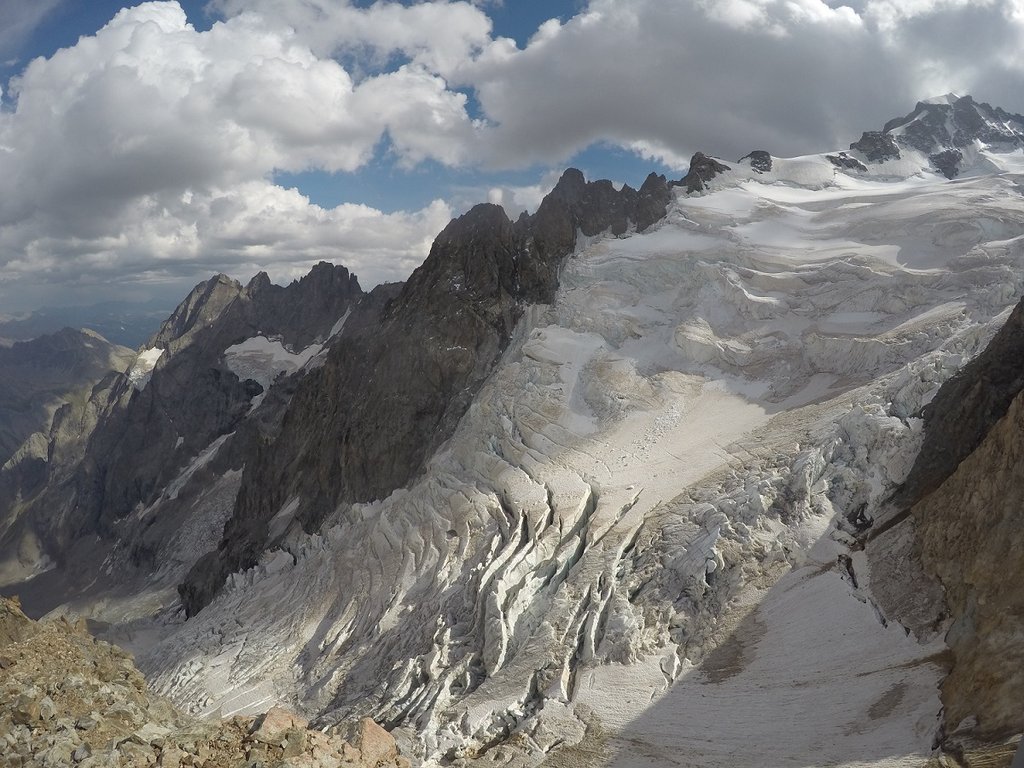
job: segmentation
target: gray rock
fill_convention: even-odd
[[[40,718],[44,720],[51,720],[55,718],[57,713],[57,708],[55,702],[48,696],[46,696],[39,701],[39,710]]]
[[[893,137],[886,132],[868,131],[863,133],[860,140],[851,144],[850,149],[862,152],[870,162],[881,162],[891,159],[897,159],[901,157],[899,149]]]
[[[305,529],[313,532],[339,504],[381,498],[412,480],[435,449],[448,438],[512,337],[513,331],[527,304],[551,302],[557,287],[559,265],[574,249],[578,231],[587,236],[625,233],[632,224],[642,229],[662,217],[672,194],[664,177],[650,175],[639,192],[626,186],[616,191],[609,181],[588,183],[577,169],[569,169],[533,215],[511,222],[499,206],[481,204],[448,225],[437,237],[426,260],[400,289],[389,288],[390,297],[366,297],[358,303],[322,367],[300,380],[283,419],[246,461],[241,490],[218,549],[198,560],[179,589],[187,614],[192,615],[210,601],[230,572],[253,565],[267,544],[268,523],[289,497],[303,499],[296,516]]]
[[[771,171],[773,166],[771,156],[767,151],[761,150],[755,150],[739,160],[739,163],[749,159],[751,168],[756,172],[761,173],[766,173]]]
[[[149,745],[157,747],[162,747],[171,732],[169,728],[161,726],[150,722],[148,722],[134,732],[130,738],[133,742],[144,745]]]
[[[92,714],[81,717],[76,721],[75,726],[78,730],[89,731],[97,727],[99,714],[93,712]]]
[[[88,742],[81,743],[73,753],[73,758],[76,762],[80,762],[92,756],[92,748]]]
[[[724,172],[730,170],[729,166],[723,164],[713,158],[707,156],[700,152],[696,152],[691,159],[688,172],[678,184],[684,186],[688,193],[695,193],[707,190],[709,181]]]
[[[929,158],[933,166],[940,171],[949,179],[955,178],[959,173],[963,155],[961,151],[957,149],[948,149],[941,152],[933,154]]]
[[[17,725],[33,725],[41,720],[39,699],[29,694],[22,694],[18,698],[12,711],[12,721]]]
[[[836,155],[826,155],[826,159],[838,168],[863,172],[868,170],[866,166],[858,160],[850,156],[845,152],[840,152]]]

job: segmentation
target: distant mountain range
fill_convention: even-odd
[[[162,302],[133,303],[129,302],[105,302],[87,306],[45,307],[32,312],[14,316],[0,316],[0,339],[11,341],[31,339],[46,334],[52,334],[64,328],[80,329],[85,328],[96,332],[112,343],[131,348],[137,348],[153,335],[172,309]]]

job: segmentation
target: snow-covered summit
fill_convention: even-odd
[[[956,93],[950,92],[945,94],[922,100],[922,104],[936,105],[947,104],[951,105],[956,103],[961,98]]]
[[[1024,117],[973,99],[969,94],[961,97],[953,93],[919,102],[909,114],[889,120],[880,131],[867,131],[850,148],[862,153],[868,161],[877,162],[900,158],[907,153],[913,158],[917,152],[926,159],[926,164],[952,179],[981,164],[990,170],[991,165],[984,156],[985,151],[1005,152],[1024,147]]]

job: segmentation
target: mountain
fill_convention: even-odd
[[[48,427],[54,411],[71,396],[90,387],[109,372],[123,368],[131,354],[130,350],[112,344],[96,333],[66,328],[56,333],[39,337],[31,341],[15,343],[9,347],[0,347],[0,464],[5,463],[30,435]]]
[[[0,538],[18,521],[29,500],[45,488],[48,478],[47,467],[65,464],[69,451],[75,458],[96,420],[89,404],[92,394],[126,368],[134,356],[131,350],[112,344],[92,331],[66,328],[58,332],[0,348]],[[31,536],[20,540],[17,557],[31,572],[39,566],[40,548],[37,540]],[[27,572],[8,561],[3,568],[5,579],[21,579]],[[54,450],[59,441],[62,449]]]
[[[1024,116],[1009,113],[985,103],[977,103],[969,96],[959,97],[954,94],[948,94],[942,97],[919,102],[913,111],[904,117],[891,120],[879,131],[865,132],[860,140],[850,145],[851,150],[860,150],[870,161],[882,161],[901,158],[902,153],[919,153],[927,157],[932,167],[952,180],[978,160],[977,150],[979,146],[1009,150],[1024,147]]]
[[[95,583],[96,548],[106,542],[124,550],[131,566],[152,565],[153,548],[171,536],[216,537],[223,515],[218,505],[229,504],[243,457],[271,426],[289,397],[289,375],[297,374],[319,351],[343,316],[364,296],[356,280],[345,268],[321,263],[302,279],[286,287],[274,286],[262,272],[245,287],[221,274],[197,286],[120,374],[93,392],[87,407],[97,416],[72,438],[85,446],[69,461],[48,463],[44,490],[21,503],[23,510],[1,540],[8,554],[24,550],[27,542],[39,541],[50,558],[66,566],[64,577],[71,584]],[[186,480],[199,470],[203,479],[218,471],[218,481],[206,495],[208,504],[199,506],[191,496],[179,499],[180,486],[171,485],[184,471]],[[103,585],[129,578],[126,570],[99,579]],[[127,517],[158,505],[161,511],[142,520]],[[40,588],[62,599],[68,595],[46,581]],[[83,568],[82,579],[73,577]]]
[[[427,258],[374,322],[353,322],[328,353],[324,365],[300,385],[283,423],[280,436],[246,466],[238,500],[219,547],[196,565],[180,589],[187,613],[201,609],[232,571],[253,566],[271,538],[271,519],[280,530],[296,519],[307,532],[317,531],[340,503],[365,502],[384,497],[407,484],[452,432],[508,345],[527,305],[551,300],[556,290],[558,267],[575,246],[578,234],[624,233],[631,222],[642,229],[662,216],[669,194],[665,179],[651,175],[638,193],[627,186],[616,192],[609,182],[586,183],[580,171],[568,170],[533,215],[511,222],[498,205],[478,205],[439,234]],[[285,516],[277,514],[293,499],[298,501]]]
[[[153,334],[167,315],[168,307],[164,302],[155,301],[143,303],[123,302],[105,302],[87,306],[48,307],[20,316],[0,316],[0,339],[19,340],[29,340],[39,336],[57,332],[66,327],[88,329],[119,345],[135,349]]]
[[[53,567],[3,589],[21,593],[28,611],[88,616],[97,634],[130,650],[153,687],[195,715],[252,716],[280,703],[302,712],[320,729],[369,717],[388,728],[404,753],[427,765],[812,766],[1008,765],[1024,724],[1015,694],[1024,660],[1019,592],[1004,577],[1020,565],[1019,471],[1024,215],[1017,190],[1024,176],[1014,116],[968,98],[932,99],[845,150],[784,159],[759,149],[735,162],[698,153],[682,180],[651,176],[638,191],[566,172],[535,213],[511,222],[499,206],[480,205],[448,224],[409,281],[364,292],[344,268],[321,264],[304,280],[282,289],[259,275],[245,287],[221,275],[196,287],[131,364],[89,399],[98,416],[77,459],[55,467],[0,543],[6,557],[38,540]],[[959,151],[954,181],[933,156]]]

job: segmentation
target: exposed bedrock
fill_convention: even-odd
[[[1018,394],[1002,417],[991,428],[976,450],[964,459],[949,478],[912,508],[924,567],[942,583],[952,624],[945,638],[954,655],[953,669],[941,686],[946,731],[951,737],[993,742],[1024,732],[1020,693],[1024,688],[1024,583],[1014,575],[1024,573],[1024,403],[1024,395]]]
[[[935,490],[952,474],[963,460],[975,451],[995,424],[1006,414],[1011,404],[1024,388],[1024,301],[1013,310],[1006,322],[983,352],[970,362],[942,387],[934,398],[923,410],[926,438],[912,470],[898,498],[908,506]]]
[[[1018,579],[1006,577],[1024,571],[1024,411],[1024,302],[1020,303],[984,351],[945,383],[924,410],[924,444],[897,500],[909,513],[915,539],[914,550],[927,574],[940,582],[945,594],[946,641],[953,653],[952,670],[942,685],[943,716],[948,745],[956,752],[994,744],[1024,730],[1024,715],[1020,707],[1020,691],[1024,685],[1024,591]]]
[[[258,334],[279,337],[285,345],[299,347],[327,334],[331,327],[362,294],[357,281],[345,268],[321,263],[302,279],[286,287],[272,286],[264,273],[245,286],[221,274],[197,286],[162,326],[131,371],[127,371],[106,391],[95,394],[100,417],[77,470],[65,483],[51,483],[48,498],[41,502],[40,523],[54,552],[60,555],[72,541],[92,533],[111,535],[114,524],[139,506],[149,504],[192,460],[218,438],[233,431],[251,410],[253,398],[264,390],[255,381],[242,381],[223,361],[224,351],[231,345]],[[148,356],[149,366],[140,365]]]
[[[265,444],[247,464],[238,500],[218,550],[199,561],[179,589],[188,614],[194,614],[212,598],[230,572],[252,566],[268,541],[269,521],[294,499],[297,506],[294,513],[308,531],[315,531],[340,504],[381,498],[408,483],[443,441],[448,438],[508,344],[527,304],[550,302],[555,295],[561,263],[575,249],[578,235],[623,234],[632,226],[642,230],[663,217],[672,193],[665,178],[651,174],[639,191],[626,186],[617,191],[609,181],[587,182],[578,170],[569,169],[533,215],[511,222],[499,206],[483,204],[454,220],[438,235],[424,264],[414,272],[397,297],[384,307],[379,323],[347,325],[323,366],[300,385],[277,438]]]
[[[708,183],[717,176],[726,171],[731,170],[730,167],[700,152],[696,152],[691,159],[688,172],[678,184],[684,186],[688,193],[696,193],[708,190]],[[752,152],[750,156],[752,167],[755,161]],[[770,170],[770,156],[768,165]]]

